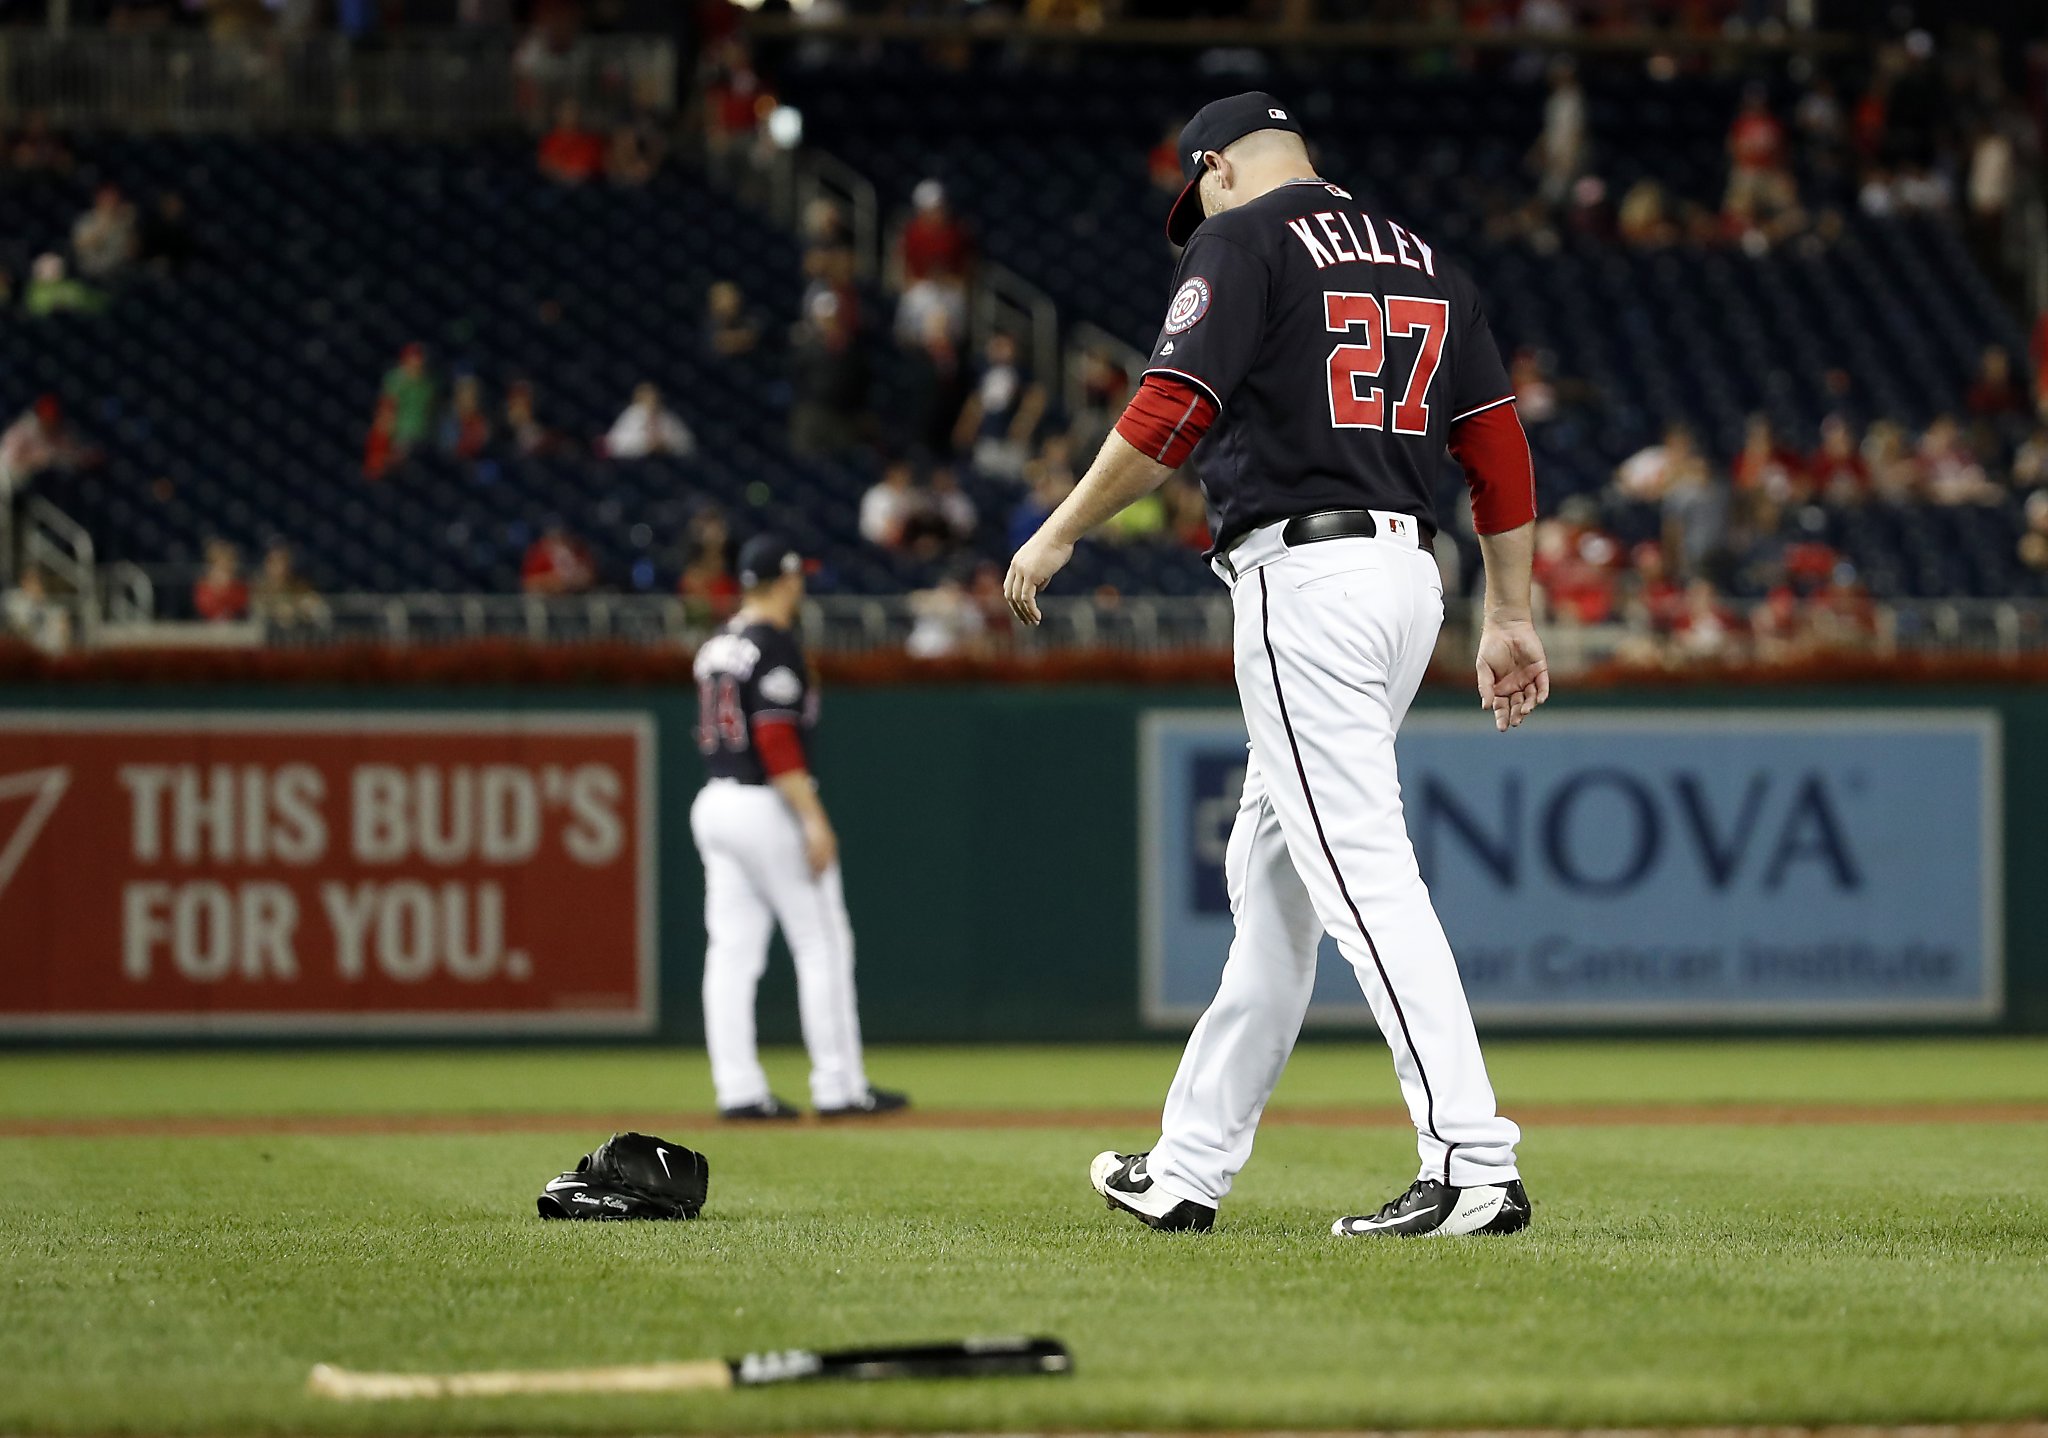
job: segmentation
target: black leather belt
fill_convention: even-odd
[[[1323,511],[1294,517],[1286,522],[1281,532],[1282,541],[1290,548],[1333,539],[1378,536],[1379,524],[1372,512],[1360,508]],[[1418,548],[1426,553],[1433,548],[1436,531],[1434,524],[1406,516],[1395,516],[1396,521],[1412,525]],[[1227,552],[1218,559],[1234,579],[1236,571]]]

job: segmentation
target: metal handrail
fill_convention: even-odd
[[[873,279],[881,272],[880,213],[877,189],[865,175],[827,152],[807,148],[799,154],[796,169],[796,209],[792,221],[799,219],[812,198],[835,198],[847,207],[857,272],[862,279]]]
[[[932,617],[931,602],[909,594],[878,596],[818,595],[807,600],[801,628],[808,646],[834,653],[929,652],[932,639],[951,639],[950,653],[1037,653],[1096,648],[1139,654],[1229,651],[1233,626],[1230,596],[1219,586],[1214,593],[1191,596],[1047,596],[1040,601],[1046,622],[1036,630],[1018,627],[999,609],[950,601],[957,630]],[[505,638],[540,644],[623,643],[687,650],[714,631],[718,621],[674,595],[418,594],[335,594],[266,629],[268,642],[287,647],[369,642],[405,646]],[[2008,658],[2048,651],[2048,600],[1951,600],[1896,601],[1878,606],[1868,651],[1882,656],[1913,652],[1974,653]],[[1641,615],[1620,622],[1580,626],[1555,617],[1539,624],[1555,670],[1562,675],[1642,649],[1656,638]],[[1479,614],[1473,600],[1450,600],[1441,650],[1463,664]]]
[[[674,42],[660,36],[584,36],[542,68],[522,71],[511,39],[439,36],[364,49],[332,34],[225,41],[189,32],[119,34],[93,30],[32,32],[0,28],[0,125],[13,126],[33,112],[65,132],[109,129],[145,133],[270,133],[291,131],[461,136],[545,124],[555,100],[569,96],[598,104],[626,94],[637,105],[669,111],[676,100],[677,57]]]
[[[975,338],[981,341],[996,329],[1020,330],[1035,375],[1052,384],[1060,374],[1059,317],[1051,298],[1042,290],[1001,264],[984,261],[977,267],[971,314]]]
[[[1146,365],[1148,356],[1116,336],[1089,321],[1074,321],[1067,326],[1065,355],[1064,396],[1067,412],[1072,415],[1082,409],[1084,397],[1084,357],[1092,351],[1106,353],[1121,366],[1134,384]],[[1086,463],[1093,456],[1076,456],[1077,462]]]

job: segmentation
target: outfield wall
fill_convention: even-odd
[[[0,691],[0,1032],[16,1037],[601,1036],[699,1037],[700,891],[686,816],[699,777],[693,696],[659,691],[43,687]],[[1531,731],[1500,739],[1459,694],[1425,695],[1403,753],[1411,820],[1483,1020],[1490,1028],[2048,1027],[2048,840],[2031,820],[2048,799],[2048,693],[2017,689],[1612,692],[1554,701]],[[837,689],[828,696],[817,761],[843,843],[867,1031],[877,1040],[1124,1038],[1185,1027],[1220,964],[1227,930],[1217,861],[1243,754],[1225,689],[963,686]],[[1355,988],[1333,960],[1319,983],[1314,1022],[1341,1028],[1364,1021]],[[778,962],[764,991],[764,1033],[795,1037],[793,986]]]

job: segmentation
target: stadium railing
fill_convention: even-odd
[[[586,36],[542,64],[521,65],[510,41],[441,37],[362,50],[337,35],[231,42],[193,34],[50,33],[0,28],[0,125],[11,127],[36,114],[62,133],[109,130],[133,133],[237,134],[291,132],[461,137],[545,124],[559,99],[617,102],[666,111],[676,104],[679,73],[675,44],[655,36]]]

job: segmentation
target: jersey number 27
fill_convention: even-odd
[[[1449,325],[1449,304],[1446,300],[1408,296],[1379,296],[1367,293],[1325,292],[1326,329],[1345,336],[1362,329],[1362,343],[1347,341],[1334,347],[1327,358],[1331,420],[1334,428],[1386,429],[1386,396],[1378,385],[1360,390],[1360,380],[1378,378],[1387,362],[1387,337],[1406,337],[1419,332],[1423,338],[1404,392],[1393,408],[1393,431],[1401,435],[1426,436],[1429,422],[1428,391],[1438,368]]]

